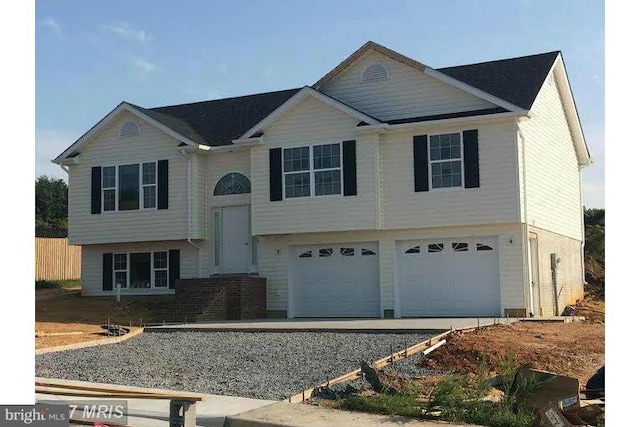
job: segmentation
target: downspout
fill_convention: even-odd
[[[522,175],[522,189],[523,205],[524,207],[523,212],[525,227],[523,242],[524,261],[523,265],[528,267],[524,269],[526,272],[526,278],[528,283],[529,305],[532,315],[534,310],[534,305],[533,286],[531,278],[531,273],[530,256],[531,258],[529,243],[529,228],[528,213],[527,194],[526,163],[525,138],[517,121],[517,132],[520,138],[521,143]],[[526,284],[524,289],[527,289]]]
[[[192,183],[192,177],[191,156],[183,149],[181,152],[185,158],[186,167],[187,173],[187,239],[186,239],[189,244],[196,248],[197,251],[198,277],[202,277],[201,272],[201,247],[194,243],[192,239],[192,199],[191,195]]]
[[[586,280],[585,265],[585,235],[584,212],[583,198],[582,175],[582,170],[585,166],[578,164],[580,195],[581,224],[581,260],[582,276],[583,288],[587,284]],[[583,298],[584,296],[584,290],[583,292]]]

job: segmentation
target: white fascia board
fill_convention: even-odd
[[[371,133],[398,130],[407,130],[417,128],[422,128],[434,126],[440,126],[472,122],[485,122],[499,120],[516,117],[528,118],[528,111],[524,110],[521,112],[507,112],[483,115],[479,116],[472,116],[435,120],[398,124],[392,125],[384,123],[376,125],[366,126],[359,126],[355,129],[361,133]]]
[[[202,151],[206,152],[211,150],[212,147],[205,145],[200,144],[196,144],[194,145],[178,146],[175,148],[179,151],[192,152],[198,152]]]
[[[426,66],[424,73],[449,85],[457,88],[489,102],[513,112],[523,112],[527,110],[481,90],[449,76],[430,67]]]
[[[277,108],[262,120],[237,139],[244,140],[251,139],[252,135],[267,128],[285,113],[294,107],[308,96],[312,96],[317,99],[364,122],[371,124],[381,123],[373,118],[352,108],[345,104],[325,95],[318,91],[306,86]]]
[[[261,136],[259,137],[244,138],[240,138],[232,140],[233,145],[239,147],[239,146],[258,145],[263,143],[263,137]]]
[[[578,157],[580,166],[585,167],[593,163],[584,135],[568,78],[563,60],[560,53],[554,63],[549,74],[553,74],[561,97],[562,102],[565,108],[567,119],[574,142],[574,146]]]
[[[139,111],[123,101],[95,125],[52,161],[53,163],[60,164],[71,152],[78,150],[84,145],[96,134],[102,129],[117,115],[123,111],[127,111],[144,120],[182,142],[191,146],[197,144],[189,139],[167,127]]]

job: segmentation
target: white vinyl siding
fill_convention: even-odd
[[[502,225],[467,227],[449,227],[426,229],[410,229],[391,231],[360,231],[281,235],[275,236],[260,236],[259,245],[260,275],[267,278],[267,310],[287,310],[289,289],[289,248],[293,245],[310,245],[328,243],[333,244],[355,242],[378,242],[380,290],[382,310],[395,310],[395,286],[397,262],[396,255],[396,240],[489,236],[498,236],[499,258],[501,314],[507,308],[525,308],[523,265],[521,238],[522,225]]]
[[[564,110],[555,81],[542,84],[541,90],[531,109],[532,117],[520,123],[524,140],[520,138],[519,144],[524,146],[524,163],[526,170],[521,175],[525,180],[526,191],[527,219],[531,225],[576,239],[582,240],[582,217],[580,173],[577,157]]]
[[[514,127],[511,119],[489,124],[475,125],[439,127],[410,132],[390,132],[382,135],[382,149],[384,189],[384,227],[388,229],[468,225],[490,223],[514,223],[518,222],[517,163]],[[413,136],[418,135],[457,132],[469,129],[478,129],[479,172],[480,182],[479,188],[460,188],[455,191],[439,191],[430,187],[430,191],[414,192]]]
[[[197,253],[195,248],[183,241],[159,241],[157,242],[146,242],[96,245],[82,245],[82,288],[81,292],[83,296],[99,296],[115,294],[115,287],[110,291],[103,291],[103,253],[123,254],[153,252],[163,252],[171,250],[180,250],[180,278],[197,278]],[[173,293],[175,291],[166,287],[129,289],[123,290],[123,294],[134,295],[141,295]],[[151,260],[153,267],[153,258]]]
[[[123,112],[91,139],[82,149],[78,158],[81,163],[69,165],[69,243],[79,245],[120,242],[153,241],[186,238],[186,187],[185,160],[176,148],[179,142],[146,122],[141,122],[141,135],[134,138],[120,138],[120,128],[123,123],[136,117],[128,112]],[[112,165],[154,162],[163,159],[169,159],[169,208],[165,210],[150,209],[110,212],[102,214],[91,214],[91,168],[95,166],[108,166]]]
[[[540,295],[540,302],[543,316],[554,316],[555,303],[551,267],[551,253],[556,253],[560,261],[557,267],[557,285],[559,309],[561,313],[565,306],[575,304],[576,300],[580,299],[584,296],[582,262],[581,241],[534,227],[529,227],[530,232],[536,233],[538,238],[539,281]]]
[[[380,120],[388,120],[484,109],[497,107],[495,105],[425,74],[415,69],[371,50],[320,89],[320,91]],[[363,71],[372,64],[382,64],[388,69],[390,79],[369,83],[362,83],[361,78]]]
[[[252,208],[253,234],[266,234],[361,229],[376,229],[376,212],[377,142],[375,135],[360,135],[356,130],[358,120],[314,98],[307,98],[265,130],[264,138],[266,144],[252,148],[251,157],[252,192],[251,196]],[[269,149],[280,147],[285,148],[301,146],[301,142],[307,142],[311,145],[340,142],[347,140],[356,140],[357,186],[357,196],[307,197],[293,198],[275,202],[270,202],[269,181]]]

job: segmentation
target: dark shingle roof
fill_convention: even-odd
[[[233,139],[237,138],[263,119],[299,91],[300,88],[223,99],[140,110],[166,126],[198,143],[211,146],[229,145]]]
[[[196,143],[212,146],[221,146],[230,144],[294,95],[303,88],[286,90],[215,100],[146,109],[132,104],[129,104],[143,113]],[[553,63],[560,51],[521,57],[438,69],[438,71],[495,96],[525,109],[530,108]],[[486,114],[507,111],[502,109],[489,109],[480,111],[456,113],[416,118],[405,118],[387,122],[395,124],[455,117]]]
[[[530,109],[553,63],[560,52],[555,51],[546,53],[508,59],[437,69],[438,71],[488,93],[525,109]]]

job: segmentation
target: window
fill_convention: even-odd
[[[319,257],[330,257],[333,253],[333,249],[331,248],[324,248],[319,250]]]
[[[452,243],[452,248],[454,252],[467,252],[468,250],[468,243]]]
[[[157,209],[158,189],[157,162],[146,162],[148,163],[123,165],[115,166],[106,166],[102,167],[102,200],[103,212],[132,210],[147,209]]]
[[[491,251],[494,249],[490,246],[485,244],[480,243],[477,243],[476,246],[476,250],[479,251]]]
[[[340,248],[340,255],[348,257],[353,256],[355,255],[355,251],[354,248],[350,247],[346,247],[348,248]]]
[[[363,256],[367,256],[376,255],[376,252],[370,249],[364,248],[362,249],[361,250],[361,255]]]
[[[283,150],[283,166],[285,198],[291,198],[342,194],[342,152],[340,143],[317,145],[310,147],[287,148]]]
[[[129,253],[114,254],[113,264],[114,278],[115,284],[120,284],[121,288],[137,289],[154,288],[168,288],[169,275],[168,256],[168,251],[161,251],[157,252]]]
[[[168,287],[168,256],[167,252],[154,252],[154,263],[153,267],[154,271],[155,287]]]
[[[420,247],[421,246],[415,246],[411,248],[410,248],[405,251],[405,254],[418,254],[421,252]]]
[[[104,211],[116,211],[116,169],[113,165],[109,167],[103,167],[102,172],[102,186],[103,208]]]
[[[428,252],[431,253],[438,253],[442,252],[444,248],[444,244],[442,243],[437,243],[433,244],[429,244],[428,247]]]
[[[128,272],[127,263],[128,254],[114,254],[114,279],[116,287],[119,283],[121,288],[128,288],[128,281],[127,270]]]
[[[151,163],[143,163],[142,168],[143,172],[142,177],[143,199],[143,208],[156,208],[157,189],[156,162]]]
[[[433,189],[444,188],[462,187],[463,167],[461,143],[461,132],[448,134],[434,135],[429,136],[429,152],[431,184]]]
[[[244,175],[240,173],[229,173],[220,178],[214,189],[214,196],[226,195],[245,194],[251,192],[251,187],[250,180]]]
[[[299,255],[300,258],[311,258],[312,256],[312,250],[309,250],[304,252]]]

